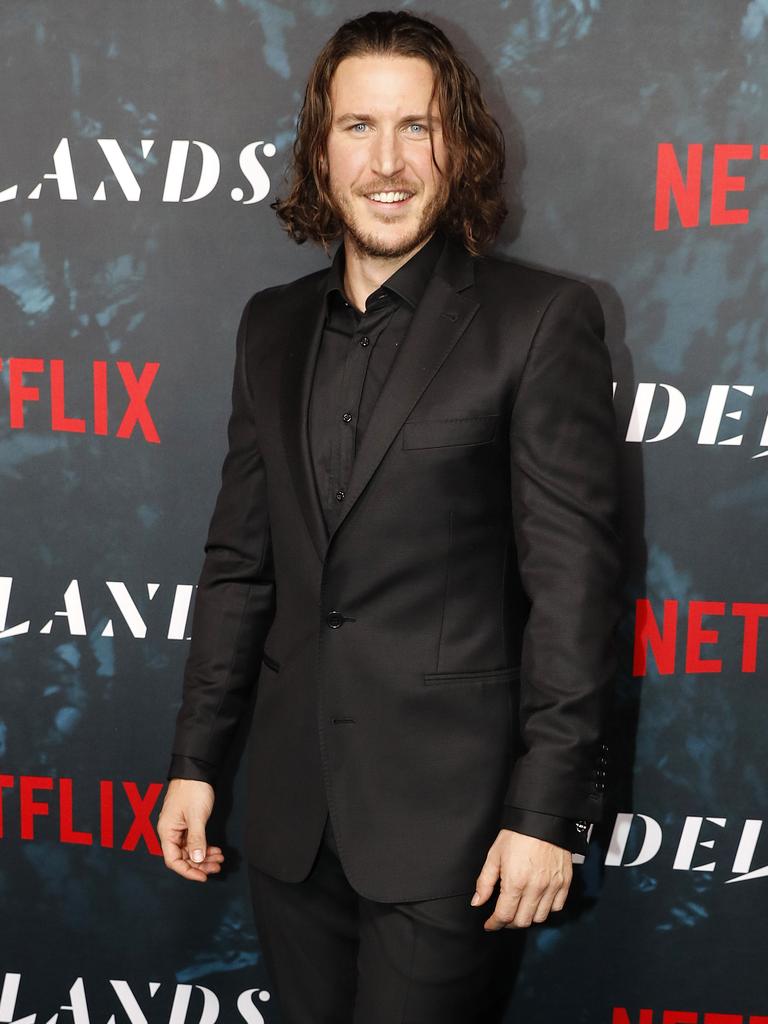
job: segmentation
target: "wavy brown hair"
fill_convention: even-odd
[[[321,50],[309,75],[294,142],[289,195],[270,204],[292,239],[300,244],[309,239],[321,244],[328,254],[328,243],[341,236],[342,226],[330,196],[325,155],[332,118],[330,84],[337,67],[347,56],[390,55],[425,58],[435,74],[431,101],[437,96],[449,165],[447,169],[448,199],[438,223],[447,233],[459,238],[470,255],[480,255],[494,240],[508,212],[502,192],[505,151],[504,134],[484,103],[478,78],[437,26],[406,11],[373,11],[343,23]]]

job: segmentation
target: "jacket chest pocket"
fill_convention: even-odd
[[[451,446],[483,444],[493,442],[496,432],[499,415],[480,416],[414,421],[406,422],[403,429],[402,442],[403,449],[421,449]]]

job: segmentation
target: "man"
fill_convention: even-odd
[[[615,659],[612,633],[619,612],[616,447],[610,364],[600,306],[591,288],[559,276],[483,255],[507,213],[501,194],[504,140],[482,99],[477,79],[436,26],[404,12],[371,12],[342,26],[325,46],[312,70],[298,127],[292,193],[273,205],[295,241],[343,239],[330,268],[252,296],[238,330],[228,453],[206,546],[160,832],[166,866],[197,882],[220,870],[224,854],[205,839],[218,765],[257,686],[250,740],[247,850],[256,924],[285,1024],[495,1021],[503,1010],[498,989],[511,939],[563,907],[572,877],[572,852],[586,850],[587,828],[601,816],[606,761],[605,718]]]

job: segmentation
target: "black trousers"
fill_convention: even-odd
[[[483,923],[492,913],[499,886],[488,901],[479,907],[470,907],[472,892],[443,898],[394,904],[371,901],[355,893],[344,874],[328,818],[314,866],[306,879],[298,883],[281,882],[249,864],[249,876],[255,922],[270,981],[280,1011],[279,1024],[502,1024],[528,929],[507,929],[485,932]]]

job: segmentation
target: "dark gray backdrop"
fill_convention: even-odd
[[[236,751],[209,835],[225,840],[230,870],[204,886],[184,884],[141,839],[135,850],[120,849],[133,818],[123,781],[140,793],[164,781],[187,643],[167,637],[176,588],[195,583],[224,450],[236,324],[253,291],[328,264],[321,249],[294,246],[281,231],[268,204],[279,191],[307,73],[321,42],[345,19],[369,8],[336,0],[5,0],[0,8],[0,1023],[35,1013],[43,1021],[260,1021],[255,1008],[235,1008],[241,993],[269,986],[248,910]],[[761,821],[768,806],[764,768],[765,651],[759,635],[756,671],[743,671],[741,623],[733,602],[761,602],[765,579],[766,464],[758,457],[766,412],[767,167],[758,147],[768,142],[764,113],[768,6],[764,0],[451,0],[438,8],[408,7],[440,24],[482,78],[491,107],[506,132],[512,213],[496,250],[593,282],[606,309],[623,437],[639,383],[666,384],[686,396],[686,419],[668,440],[624,442],[629,574],[612,745],[610,820],[594,835],[589,860],[578,869],[566,912],[545,926],[534,926],[515,1000],[516,1017],[527,1024],[661,1024],[663,1010],[768,1015],[761,908],[766,906],[768,877],[729,882],[744,820]],[[689,143],[704,146],[701,225],[683,229],[674,204],[668,230],[653,230],[659,143],[672,143],[684,170]],[[673,672],[632,675],[638,600],[648,599],[660,623],[666,602],[677,612],[677,661]],[[712,226],[708,221],[714,146],[747,143],[754,159],[731,163],[730,173],[747,178],[728,205],[750,209],[748,223]],[[220,158],[216,188],[195,202],[163,201],[168,163],[182,140],[191,141],[182,195],[195,192],[203,142]],[[118,363],[128,363],[137,379],[148,364],[159,364],[147,403],[159,444],[138,428],[115,437],[128,402]],[[723,602],[702,627],[720,631],[701,656],[722,658],[715,673],[686,668],[691,601]],[[643,864],[623,866],[640,852],[644,829],[635,817],[622,861],[619,850],[605,860],[616,813],[644,815],[659,824],[662,841]],[[25,402],[23,428],[11,421],[11,359],[41,359],[43,373],[27,372],[14,386],[38,387],[39,399]],[[701,420],[713,385],[753,388],[730,392],[715,443],[700,443]],[[273,143],[273,157],[254,151],[269,180],[260,201],[238,167],[238,153],[253,143]],[[63,366],[66,416],[86,419],[83,433],[51,429],[51,382]],[[116,140],[139,184],[131,199],[124,194],[98,140]],[[94,363],[108,381],[108,433],[94,431]],[[114,846],[99,837],[99,794],[114,793]],[[71,781],[75,829],[96,833],[91,844],[60,840]],[[147,628],[131,630],[112,594],[128,593]],[[644,437],[652,438],[662,427],[665,394],[659,386]],[[54,172],[53,151],[71,156],[75,193]],[[241,997],[241,1006],[259,1007],[267,1024],[278,1024],[270,1002]],[[34,839],[22,822],[31,798],[50,808],[34,816]],[[768,863],[768,842],[759,835],[752,870]],[[682,832],[694,853],[674,865]],[[84,636],[75,622],[78,596],[84,614]]]

